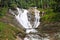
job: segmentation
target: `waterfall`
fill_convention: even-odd
[[[27,15],[29,11],[25,9],[24,8],[22,13],[21,11],[18,7],[17,10],[18,10],[18,14],[19,15],[15,16],[18,21],[26,30],[27,36],[23,39],[26,40],[40,40],[41,39],[39,35],[35,34],[37,35],[31,34],[28,33],[32,32],[30,33],[35,33],[39,31],[35,30],[35,28],[37,28],[39,26],[40,22],[39,21],[40,17],[39,14],[40,12],[36,9],[34,10],[35,20],[33,26],[31,24],[29,20],[28,22],[28,16]]]
[[[20,23],[18,24],[21,24],[23,28],[24,27],[26,30],[26,35],[24,39],[25,40],[42,40],[42,37],[38,36],[40,35],[35,34],[39,32],[35,29],[40,25],[39,19],[40,21],[40,14],[39,16],[40,11],[37,10],[35,6],[34,11],[34,16],[35,14],[34,18],[35,17],[33,22],[33,26],[31,23],[28,19],[31,19],[31,17],[29,18],[27,14],[29,14],[29,11],[25,9],[16,8],[17,10],[17,14],[19,15],[14,14],[14,13],[11,9],[10,12],[14,15],[15,15],[16,20]],[[30,16],[31,16],[31,15],[30,14]]]
[[[21,9],[17,8],[18,12],[18,14],[19,15],[15,16],[18,22],[25,28],[32,28],[32,27],[29,21],[28,22],[27,12],[29,12],[25,9]]]

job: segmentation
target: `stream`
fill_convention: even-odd
[[[20,23],[18,24],[21,24],[24,29],[25,27],[26,31],[26,35],[24,39],[25,40],[50,40],[46,38],[44,38],[44,39],[40,36],[37,34],[35,34],[39,32],[35,29],[40,25],[40,20],[39,22],[40,18],[40,11],[36,9],[38,8],[34,7],[34,16],[33,17],[35,18],[32,18],[32,14],[28,11],[30,10],[25,9],[21,9],[17,7],[16,10],[17,8],[17,16],[11,9],[10,12],[14,15],[15,15],[16,20]],[[31,11],[32,11],[32,10],[31,9]]]

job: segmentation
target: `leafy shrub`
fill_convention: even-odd
[[[8,8],[4,7],[0,9],[0,17],[4,16],[7,12],[8,10]]]

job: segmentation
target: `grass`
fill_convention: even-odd
[[[16,38],[16,33],[20,32],[22,30],[19,30],[15,27],[13,27],[9,25],[2,22],[0,22],[0,40],[15,40]]]
[[[44,16],[41,17],[42,21],[45,22],[43,21],[48,22],[56,22],[60,21],[60,13],[53,12],[53,9],[49,8],[45,9],[38,8],[39,11],[40,9],[40,12],[44,11],[45,12]]]

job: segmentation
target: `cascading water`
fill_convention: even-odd
[[[39,25],[40,23],[39,20],[40,20],[40,16],[39,16],[40,11],[39,11],[36,8],[34,8],[34,14],[35,16],[34,16],[35,17],[33,23],[31,24],[31,22],[29,21],[29,18],[31,20],[31,17],[28,17],[28,15],[27,14],[29,14],[29,11],[25,9],[16,8],[18,12],[17,13],[18,13],[18,15],[16,15],[14,14],[14,12],[11,10],[10,11],[13,15],[15,15],[16,20],[26,29],[26,37],[24,38],[24,40],[42,40],[42,38],[38,35],[36,33],[39,32],[35,28],[37,28]],[[30,16],[31,16],[31,15]],[[33,25],[32,25],[33,24]]]
[[[24,9],[20,10],[22,9],[17,8],[19,14],[16,16],[15,16],[18,22],[25,28],[32,28],[32,26],[31,26],[29,21],[28,20],[27,13],[28,11]]]
[[[16,17],[16,18],[19,22],[26,30],[27,36],[23,39],[26,40],[40,40],[41,39],[39,35],[35,34],[28,34],[31,32],[32,33],[36,33],[38,31],[34,29],[37,28],[39,26],[40,22],[39,21],[40,17],[39,14],[40,12],[39,11],[35,9],[34,12],[35,10],[35,20],[33,25],[31,25],[30,21],[28,19],[29,17],[27,15],[29,11],[24,9],[22,10],[25,12],[20,12],[20,9],[18,7],[17,9],[19,13]]]

